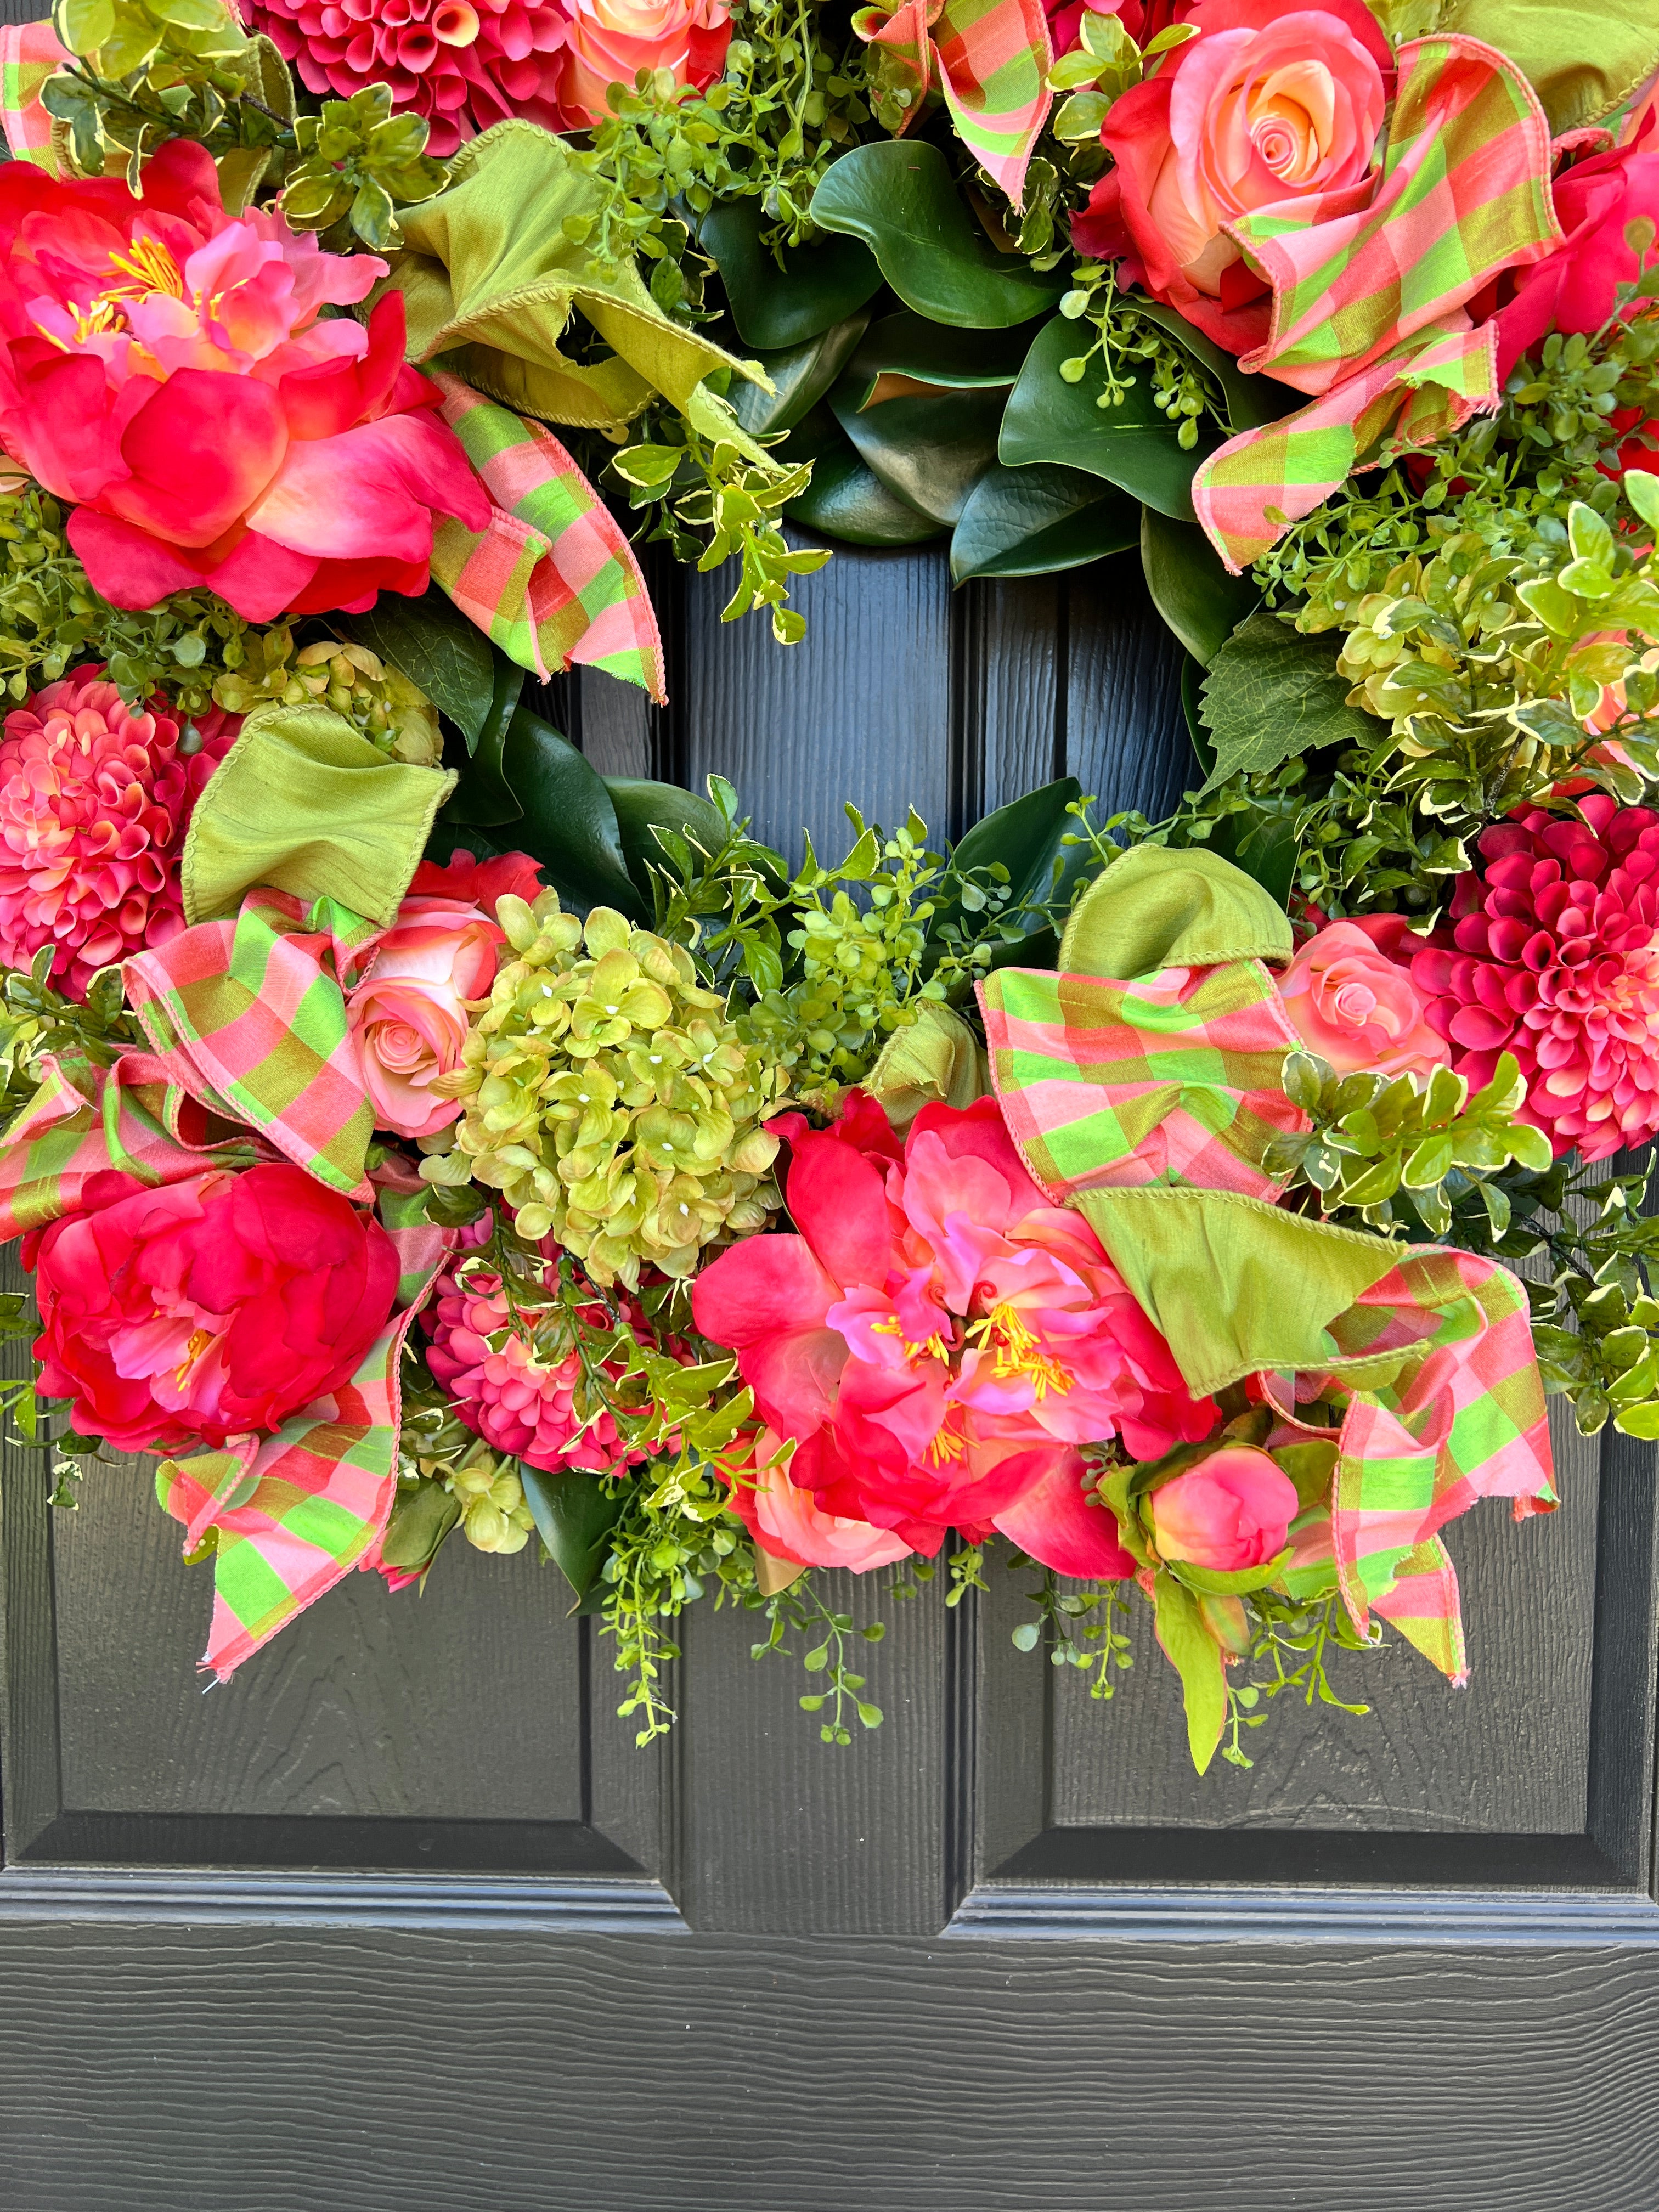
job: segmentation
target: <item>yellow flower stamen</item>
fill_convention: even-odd
[[[1031,1382],[1036,1399],[1040,1402],[1051,1390],[1063,1395],[1072,1388],[1073,1378],[1061,1361],[1036,1349],[1038,1340],[1012,1306],[1002,1302],[969,1330],[969,1340],[980,1349],[991,1352],[994,1374],[1000,1380],[1023,1376]]]

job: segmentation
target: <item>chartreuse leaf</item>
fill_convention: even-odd
[[[769,393],[760,385],[741,382],[728,395],[733,411],[744,429],[757,439],[794,428],[823,398],[836,380],[866,326],[866,317],[860,312],[800,344],[757,356],[775,387]]]
[[[1202,1594],[1219,1595],[1243,1595],[1267,1587],[1279,1577],[1291,1558],[1291,1551],[1288,1547],[1269,1561],[1255,1567],[1228,1571],[1206,1569],[1186,1561],[1168,1563],[1170,1570],[1186,1586]]]
[[[1201,529],[1194,523],[1182,523],[1148,507],[1142,511],[1140,532],[1142,562],[1149,592],[1165,623],[1196,661],[1206,667],[1231,633],[1260,604],[1261,593],[1249,576],[1231,576]]]
[[[823,228],[862,240],[874,255],[882,274],[907,306],[938,322],[968,329],[1002,329],[1023,324],[1057,303],[1066,285],[1063,277],[1038,275],[1024,258],[1000,253],[984,234],[958,192],[945,154],[927,141],[905,139],[862,144],[844,155],[828,169],[815,191],[811,213]]]
[[[1060,374],[1061,363],[1081,356],[1086,343],[1075,323],[1058,316],[1037,333],[1003,416],[998,458],[1013,468],[1039,462],[1059,463],[1097,475],[1176,520],[1194,520],[1189,488],[1195,471],[1217,441],[1203,438],[1188,452],[1180,448],[1177,427],[1155,406],[1150,375],[1139,374],[1115,405],[1098,405],[1107,389],[1098,356],[1090,359],[1079,381],[1070,383]]]
[[[621,1494],[608,1498],[599,1475],[574,1468],[551,1472],[521,1463],[520,1471],[526,1499],[543,1543],[565,1577],[579,1601],[588,1598],[599,1586],[612,1529],[620,1516],[624,1502]]]
[[[1206,1771],[1220,1741],[1227,1710],[1225,1672],[1219,1646],[1206,1625],[1198,1595],[1164,1571],[1158,1571],[1154,1583],[1155,1628],[1158,1642],[1181,1676],[1191,1755],[1195,1770],[1200,1774]]]
[[[699,222],[698,242],[719,268],[732,319],[746,348],[768,350],[798,347],[848,319],[879,289],[883,276],[867,247],[854,236],[830,234],[784,253],[781,263],[761,240],[767,220],[757,199],[742,199],[715,205]]]
[[[1203,789],[1207,792],[1237,775],[1270,770],[1285,760],[1334,745],[1373,744],[1381,726],[1373,717],[1346,703],[1349,684],[1334,666],[1340,640],[1300,635],[1270,612],[1260,611],[1248,617],[1214,653],[1203,689],[1202,717],[1215,742],[1215,765]]]
[[[632,880],[645,896],[650,896],[650,867],[661,866],[666,855],[657,832],[694,843],[708,854],[719,850],[727,829],[719,810],[705,797],[678,786],[644,779],[605,778],[605,783],[614,809],[624,860]]]
[[[939,525],[953,525],[959,520],[971,489],[995,461],[1005,393],[999,388],[958,390],[931,388],[861,407],[845,378],[830,396],[829,404],[866,465],[892,493]]]
[[[489,641],[437,585],[431,586],[422,598],[412,599],[383,592],[368,611],[330,617],[348,639],[366,647],[413,682],[464,734],[469,752],[476,752],[491,705],[495,686],[497,658]]]
[[[951,574],[957,583],[975,576],[1012,577],[1045,574],[1084,565],[1135,544],[1143,510],[1131,496],[1080,471],[1044,464],[1016,470],[996,465],[980,477],[967,498],[951,539]]]

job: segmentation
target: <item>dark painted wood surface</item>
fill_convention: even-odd
[[[844,1753],[818,1744],[791,1662],[750,1661],[751,1620],[699,1607],[687,1622],[676,1736],[639,1755],[595,1624],[568,1621],[554,1570],[449,1550],[422,1598],[354,1576],[222,1689],[199,1684],[210,1585],[182,1567],[144,1467],[95,1471],[79,1513],[47,1515],[40,1464],[13,1454],[0,1470],[5,1716],[0,1728],[0,2212],[430,2212],[684,2206],[690,2212],[1182,2211],[1222,2199],[1246,2212],[1392,2212],[1446,2198],[1498,2212],[1644,2212],[1653,2201],[1657,1908],[1650,1896],[1655,1520],[1650,1449],[1562,1439],[1563,1510],[1518,1530],[1490,1505],[1455,1529],[1476,1674],[1457,1694],[1401,1645],[1343,1670],[1370,1719],[1289,1709],[1249,1741],[1254,1770],[1187,1771],[1174,1680],[1148,1642],[1110,1707],[1009,1642],[1018,1590],[999,1566],[980,1606],[894,1601],[883,1576],[845,1587],[846,1602],[889,1625],[866,1671],[887,1724]],[[803,592],[810,638],[784,653],[757,623],[720,625],[720,580],[668,573],[660,592],[675,699],[665,711],[604,678],[560,679],[543,703],[606,772],[732,778],[768,836],[839,854],[843,798],[890,820],[913,802],[942,835],[1055,773],[1156,817],[1191,778],[1176,650],[1146,605],[1133,556],[1075,577],[950,589],[941,553],[841,553]]]

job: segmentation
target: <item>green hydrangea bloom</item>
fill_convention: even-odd
[[[583,926],[548,891],[532,906],[506,896],[496,909],[515,957],[505,963],[465,1048],[465,1067],[455,1084],[464,1108],[448,1152],[428,1158],[422,1171],[434,1183],[471,1180],[501,1191],[521,1237],[534,1243],[550,1235],[578,1257],[595,1283],[636,1285],[641,1266],[688,1278],[711,1243],[760,1229],[780,1201],[769,1173],[779,1144],[761,1125],[787,1094],[787,1075],[762,1048],[740,1038],[718,993],[701,984],[689,953],[605,908],[592,908]]]

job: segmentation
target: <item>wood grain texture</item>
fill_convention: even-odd
[[[0,2169],[14,2212],[632,2212],[663,2202],[695,2212],[1414,2212],[1452,2203],[1490,2212],[1650,2212],[1659,2141],[1659,1960],[1650,1954],[1479,1954],[854,1942],[319,1936],[238,1940],[214,1931],[0,1929]]]

